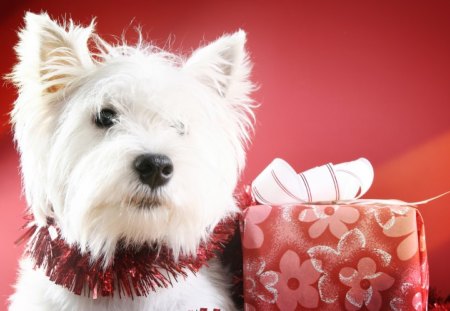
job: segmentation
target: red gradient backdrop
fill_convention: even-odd
[[[165,45],[169,36],[173,50],[188,53],[201,42],[210,41],[222,34],[242,28],[248,32],[248,46],[254,65],[253,79],[261,86],[254,96],[261,105],[257,112],[256,136],[248,154],[248,164],[242,182],[248,182],[276,156],[286,158],[298,171],[328,162],[341,162],[364,156],[371,160],[375,168],[375,182],[367,197],[394,198],[412,201],[419,200],[450,190],[450,2],[445,0],[423,1],[400,0],[392,1],[237,1],[71,1],[9,1],[0,3],[0,23],[1,41],[0,74],[8,73],[15,60],[12,48],[17,39],[15,32],[21,24],[25,10],[47,11],[54,17],[69,16],[86,24],[97,15],[98,32],[110,40],[115,39],[109,34],[120,35],[125,27],[134,39],[133,26],[142,25],[146,36],[160,45]],[[18,169],[18,156],[14,150],[6,116],[15,97],[15,90],[9,85],[4,85],[0,95],[0,205],[2,213],[0,231],[0,309],[5,309],[6,298],[11,294],[21,248],[14,247],[13,242],[19,235],[25,203],[20,197],[20,180]],[[426,224],[432,286],[439,288],[443,294],[450,293],[450,268],[447,262],[450,255],[450,196],[421,207]]]

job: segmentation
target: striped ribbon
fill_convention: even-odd
[[[450,193],[450,191],[443,193],[428,199],[416,202],[406,202],[401,200],[391,199],[358,199],[367,192],[373,181],[374,174],[372,165],[367,159],[361,158],[356,160],[335,165],[331,163],[317,167],[308,170],[297,174],[295,170],[284,160],[276,158],[256,177],[252,184],[251,190],[254,198],[259,204],[275,205],[294,204],[329,204],[350,205],[354,204],[375,206],[380,205],[403,206],[417,206],[426,204]]]
[[[361,158],[356,160],[335,165],[331,163],[316,167],[300,173],[298,173],[284,160],[276,158],[259,174],[252,184],[252,193],[257,202],[264,204],[275,205],[319,202],[323,202],[352,200],[357,199],[366,193],[372,184],[374,175],[373,168],[369,161],[365,158]]]

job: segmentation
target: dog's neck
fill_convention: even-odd
[[[53,220],[49,219],[47,227],[37,227],[32,217],[27,217],[28,229],[16,243],[28,241],[25,252],[29,256],[34,259],[35,268],[42,268],[51,281],[66,288],[77,295],[82,295],[94,298],[118,295],[122,297],[145,296],[159,288],[167,287],[172,284],[172,277],[177,281],[177,277],[186,277],[189,271],[195,273],[209,260],[217,256],[233,235],[237,224],[235,219],[229,218],[224,220],[217,225],[206,243],[201,243],[195,256],[181,256],[175,260],[171,249],[165,246],[153,247],[146,244],[138,249],[127,247],[118,247],[111,263],[105,268],[101,257],[93,261],[89,253],[82,254],[76,245],[72,246],[65,242]]]

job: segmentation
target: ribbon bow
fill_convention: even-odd
[[[364,158],[360,158],[356,160],[335,165],[331,163],[313,168],[300,173],[298,173],[284,160],[276,158],[255,179],[252,184],[252,193],[254,198],[261,204],[275,205],[304,203],[337,201],[358,199],[367,192],[371,185],[374,177],[374,171],[370,162]]]

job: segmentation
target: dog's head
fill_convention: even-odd
[[[221,37],[214,42],[195,51],[188,57],[177,56],[141,42],[134,46],[108,44],[94,33],[94,23],[87,27],[76,26],[70,21],[59,24],[44,14],[27,13],[16,50],[19,60],[10,77],[17,86],[19,93],[12,114],[15,136],[21,156],[21,164],[26,197],[37,222],[42,225],[48,216],[55,219],[64,238],[96,256],[110,257],[120,239],[131,244],[152,243],[165,243],[176,252],[193,252],[199,243],[219,220],[236,211],[232,194],[245,161],[245,148],[252,125],[252,102],[249,96],[253,86],[249,79],[250,66],[245,48],[246,35],[243,31]]]

